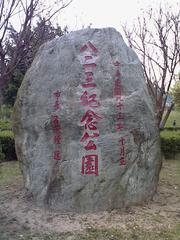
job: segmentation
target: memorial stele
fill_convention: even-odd
[[[13,115],[16,150],[23,174],[25,188],[39,207],[46,207],[63,212],[91,212],[115,209],[142,203],[151,199],[156,191],[161,163],[159,134],[154,104],[148,91],[140,61],[131,48],[127,47],[120,33],[113,28],[93,29],[88,28],[70,33],[46,43],[41,46],[30,68],[27,72],[18,93]]]

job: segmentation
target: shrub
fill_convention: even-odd
[[[12,124],[10,120],[6,119],[5,120],[1,119],[0,120],[0,131],[8,130],[12,130]]]
[[[165,156],[165,158],[170,158],[175,156],[175,154],[180,153],[180,131],[166,131],[166,130],[161,132],[161,148]]]
[[[4,161],[5,159],[5,155],[2,151],[2,146],[0,144],[0,162]]]
[[[8,130],[5,130],[0,132],[0,159],[1,161],[8,160],[6,161],[16,160],[15,146],[14,141],[14,136],[12,131]]]
[[[2,105],[0,108],[0,119],[10,119],[11,117],[12,112],[12,108],[11,107],[6,105]]]

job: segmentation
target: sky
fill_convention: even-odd
[[[146,9],[150,7],[157,7],[161,3],[168,3],[175,6],[178,0],[74,0],[68,7],[61,11],[61,12],[55,19],[59,24],[62,27],[68,26],[69,30],[75,30],[80,29],[84,27],[90,26],[93,28],[109,27],[113,27],[119,30],[121,24],[127,23],[127,25],[132,25],[135,18],[140,15],[141,9]]]
[[[68,27],[68,31],[73,31],[90,26],[93,28],[112,27],[121,32],[122,36],[124,36],[121,26],[126,24],[129,29],[135,23],[135,19],[142,14],[142,10],[146,10],[150,8],[158,8],[161,3],[164,6],[170,5],[173,8],[177,10],[177,3],[180,3],[180,0],[74,0],[67,8],[63,9],[60,13],[53,21],[60,23],[59,24],[63,29],[66,25]]]

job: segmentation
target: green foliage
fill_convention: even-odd
[[[4,104],[9,104],[7,105],[13,106],[16,98],[17,92],[20,86],[25,74],[27,70],[30,66],[40,46],[46,42],[61,36],[67,32],[67,29],[62,30],[59,25],[53,26],[50,20],[48,22],[46,19],[39,17],[38,21],[37,21],[35,27],[27,29],[26,36],[27,38],[20,37],[20,33],[15,30],[12,26],[8,29],[8,39],[6,40],[7,56],[9,62],[13,62],[14,56],[17,55],[19,60],[9,77],[8,80],[4,86],[2,94],[3,94],[3,100]]]
[[[12,130],[12,122],[8,119],[2,120],[4,119],[0,119],[0,131],[11,130]]]
[[[2,150],[2,146],[0,144],[0,162],[4,161],[5,159],[5,155]]]
[[[20,86],[24,76],[24,74],[19,70],[17,68],[12,76],[11,82],[10,80],[9,82],[5,88],[3,88],[3,100],[4,104],[8,105],[12,107],[14,104],[16,98],[17,92]]]
[[[171,93],[174,99],[175,104],[180,107],[180,81],[177,81],[171,89]]]
[[[17,181],[17,179],[21,178],[21,172],[19,166],[19,162],[15,161],[13,162],[8,162],[0,163],[0,186],[2,185],[6,185]]]
[[[15,149],[14,144],[14,138],[12,130],[12,123],[10,119],[11,113],[12,113],[12,109],[5,105],[2,105],[0,109],[0,162],[3,161],[8,160],[12,160],[16,159]]]
[[[16,158],[15,147],[14,140],[14,136],[12,131],[10,130],[5,130],[0,132],[0,161],[4,161],[5,160],[9,161],[17,159]]]
[[[11,118],[12,108],[6,105],[2,105],[1,107],[0,105],[0,119],[10,119]]]
[[[180,131],[167,131],[165,130],[161,132],[161,148],[165,156],[165,158],[169,158],[178,153],[180,153]]]

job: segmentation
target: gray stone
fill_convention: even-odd
[[[36,203],[40,206],[45,206],[64,212],[83,212],[115,209],[134,204],[138,204],[151,199],[156,190],[161,163],[159,137],[154,106],[148,92],[140,62],[134,52],[126,46],[120,34],[113,27],[103,29],[85,29],[68,34],[45,44],[40,48],[31,67],[28,71],[19,90],[13,113],[15,139],[17,155],[21,164],[26,190],[33,196]]]

